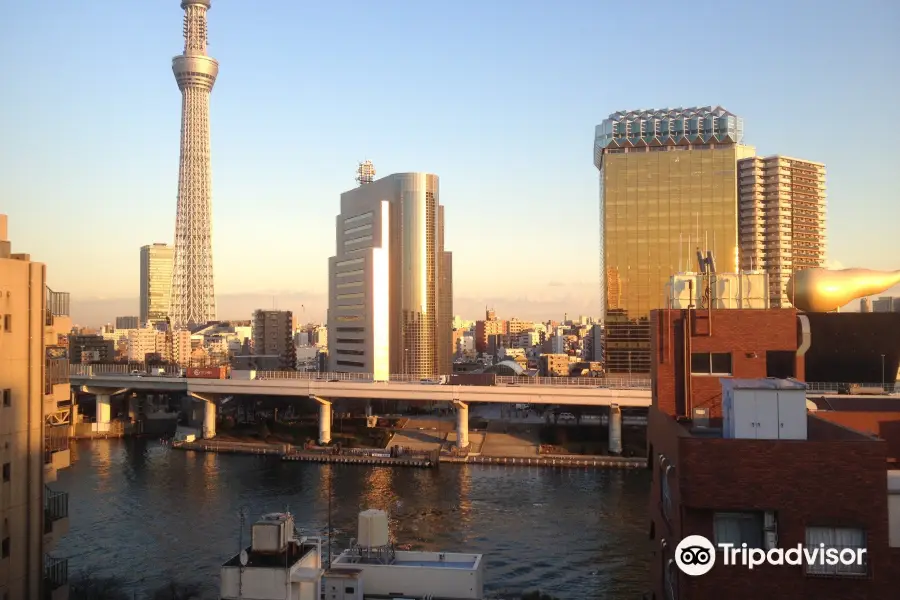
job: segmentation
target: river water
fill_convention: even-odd
[[[137,597],[173,579],[203,583],[210,598],[217,598],[219,565],[239,551],[241,508],[249,515],[242,541],[249,543],[249,523],[263,513],[290,510],[302,532],[323,533],[328,523],[328,491],[330,478],[335,549],[344,548],[356,534],[357,513],[370,507],[388,510],[396,543],[413,545],[413,549],[476,552],[486,555],[486,586],[492,598],[516,598],[524,591],[538,588],[563,599],[638,599],[647,588],[648,560],[646,505],[649,486],[647,471],[554,469],[518,467],[444,465],[438,470],[281,462],[267,457],[206,454],[173,450],[152,440],[86,440],[73,444],[73,464],[52,487],[69,492],[70,531],[53,553],[70,559],[70,574],[85,571],[122,578]]]

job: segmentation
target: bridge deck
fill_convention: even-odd
[[[604,406],[615,404],[625,407],[648,407],[651,403],[650,391],[643,389],[616,389],[604,387],[529,384],[525,385],[467,386],[459,385],[432,385],[409,382],[382,382],[343,380],[332,381],[312,379],[280,379],[252,380],[183,378],[160,376],[139,377],[119,374],[73,375],[69,378],[72,384],[90,388],[124,390],[169,391],[215,396],[234,395],[263,395],[309,397],[328,399],[348,398],[402,400],[412,401],[514,403],[568,405],[589,405]]]

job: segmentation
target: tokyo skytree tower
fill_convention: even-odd
[[[183,97],[174,262],[170,316],[173,327],[180,328],[206,323],[216,318],[212,248],[210,130],[209,119],[209,98],[218,73],[218,62],[207,55],[207,12],[211,5],[211,0],[182,0],[181,6],[184,11],[184,53],[172,59],[172,68]]]

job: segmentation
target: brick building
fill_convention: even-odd
[[[648,450],[652,479],[650,503],[651,586],[653,600],[699,600],[777,598],[806,598],[844,600],[894,598],[900,586],[900,546],[900,536],[889,536],[889,530],[900,528],[900,506],[889,510],[889,500],[900,505],[889,493],[889,479],[887,442],[821,418],[814,412],[795,415],[803,434],[785,440],[777,408],[771,432],[750,438],[723,430],[723,390],[737,385],[737,378],[754,379],[760,388],[782,385],[768,377],[804,379],[804,353],[815,340],[810,338],[807,318],[791,309],[763,310],[661,310],[651,313],[652,404],[648,417]],[[846,546],[866,549],[867,563],[860,568],[763,565],[750,570],[745,567],[721,565],[721,555],[710,572],[697,578],[683,574],[675,563],[675,549],[687,535],[703,535],[714,543],[732,543],[765,549],[818,546],[817,540],[843,538]],[[765,423],[773,408],[766,397],[756,396],[758,420]]]

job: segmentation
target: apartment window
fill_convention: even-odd
[[[840,552],[841,560],[834,565],[827,564],[827,561],[816,560],[814,564],[807,564],[806,569],[807,574],[822,575],[854,576],[867,575],[866,535],[864,530],[857,528],[806,527],[805,546],[809,549],[820,548],[822,544],[828,549],[836,549]],[[856,556],[863,559],[859,562],[855,561]],[[842,564],[848,561],[852,564]]]
[[[364,225],[345,230],[343,234],[348,235],[355,233],[358,233],[362,231],[367,231],[372,229],[372,224],[370,223]]]
[[[355,361],[345,360],[337,360],[336,362],[338,366],[362,367],[364,366],[364,363]]]
[[[796,351],[766,351],[766,376],[782,379],[795,377]]]
[[[5,407],[10,407],[11,405],[12,392],[11,389],[2,389],[2,405]]]
[[[349,277],[353,276],[362,275],[365,271],[360,269],[361,270],[356,270],[337,273],[335,277],[339,278]]]
[[[365,329],[362,327],[338,327],[336,328],[338,332],[345,332],[360,333],[364,332]]]
[[[351,239],[344,241],[344,246],[354,245],[373,240],[373,235],[369,235]]]
[[[3,323],[4,331],[7,332],[11,332],[12,316],[11,314],[7,314],[3,316]]]
[[[2,482],[9,482],[11,478],[11,464],[7,462],[3,464],[2,471]]]
[[[364,298],[364,293],[346,293],[344,294],[338,294],[337,297],[338,300],[359,299]]]
[[[364,350],[355,350],[339,348],[336,350],[336,354],[343,355],[362,356],[366,355]]]
[[[364,260],[363,258],[358,258],[354,259],[346,260],[338,262],[334,265],[338,268],[355,265],[363,264]]]
[[[336,308],[339,310],[361,310],[365,308],[365,304],[353,304],[351,305],[340,305]]]
[[[349,282],[337,284],[337,289],[344,289],[349,288],[360,287],[363,285],[364,281],[356,281],[354,282]]]
[[[748,548],[763,548],[764,537],[763,532],[763,514],[756,512],[729,512],[725,513],[714,513],[714,535],[716,544],[732,544],[736,547],[740,547],[746,543]]]
[[[338,338],[337,341],[338,344],[364,344],[364,339],[347,338]]]
[[[731,353],[691,353],[691,373],[694,375],[732,375],[732,357]]]
[[[0,544],[0,558],[4,559],[10,557],[10,538],[5,536]]]
[[[344,219],[344,226],[350,225],[354,223],[358,223],[371,218],[373,216],[373,212],[371,211],[366,213],[352,217]]]

